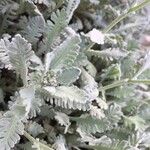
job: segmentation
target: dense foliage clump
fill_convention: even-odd
[[[1,0],[0,3],[0,150],[85,150],[148,150],[150,147],[150,46],[150,0],[138,1],[120,0],[116,1],[110,0],[60,0]]]

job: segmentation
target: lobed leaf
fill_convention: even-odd
[[[20,135],[23,135],[24,130],[24,126],[20,119],[13,115],[6,115],[6,116],[0,119],[0,149],[3,150],[11,150],[11,148],[13,148],[16,143],[20,140]]]
[[[58,83],[62,85],[66,85],[66,86],[71,84],[77,80],[78,79],[81,72],[81,70],[79,68],[75,67],[72,67],[64,69],[59,72],[58,73],[57,78],[56,79]]]
[[[49,68],[53,70],[59,70],[65,67],[72,66],[74,63],[79,53],[79,49],[80,37],[70,28],[68,28],[68,29],[70,33],[70,37],[67,39],[59,46],[47,55],[46,62],[45,67],[46,65],[46,70],[50,69]]]
[[[49,86],[45,87],[41,88],[43,89],[38,89],[38,91],[39,95],[47,101],[50,101],[50,103],[55,105],[58,106],[69,109],[74,109],[83,110],[85,111],[89,109],[90,101],[88,96],[84,91],[80,89],[75,86],[68,86],[70,87],[65,86],[51,87],[53,86]]]

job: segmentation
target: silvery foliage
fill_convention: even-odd
[[[130,150],[143,150],[150,147],[150,109],[149,98],[150,100],[149,88],[147,79],[150,79],[150,53],[147,49],[141,52],[141,46],[129,45],[128,40],[135,39],[134,35],[139,29],[131,29],[129,38],[126,36],[129,32],[122,29],[122,23],[119,28],[120,33],[119,35],[116,28],[112,34],[104,34],[100,29],[106,25],[107,21],[100,18],[109,12],[113,15],[120,14],[123,8],[130,4],[121,5],[121,9],[116,10],[113,8],[114,2],[107,3],[99,0],[62,0],[58,1],[50,0],[0,0],[0,35],[0,105],[2,109],[0,111],[0,150],[23,149],[28,150],[32,149],[45,150],[95,149]],[[140,84],[131,84],[125,83],[118,85],[122,80],[127,78],[128,80],[145,80]],[[96,47],[91,47],[91,42]],[[29,141],[22,137],[25,136]],[[140,18],[144,17],[138,14]],[[82,30],[87,32],[83,34]],[[102,8],[101,6],[107,6]]]

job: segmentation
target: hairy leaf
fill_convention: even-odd
[[[43,17],[41,16],[33,16],[35,17],[30,17],[28,23],[26,24],[21,32],[25,37],[27,40],[34,44],[37,42],[44,32],[45,30],[44,31],[45,27],[45,21]]]
[[[53,146],[55,146],[53,147],[57,150],[67,150],[68,148],[66,146],[66,141],[64,137],[65,136],[59,135],[56,140],[56,141]]]
[[[56,113],[55,118],[58,122],[60,125],[64,125],[65,126],[65,130],[64,133],[67,133],[67,131],[69,127],[71,124],[69,118],[65,113],[57,112]]]
[[[84,110],[84,111],[89,109],[89,105],[90,103],[88,96],[84,91],[80,89],[75,86],[71,86],[69,87],[65,86],[53,87],[49,86],[47,87],[43,87],[43,89],[39,89],[39,90],[41,97],[42,97],[48,101],[50,101],[51,104],[56,104],[54,105],[62,107],[64,108],[75,109]]]
[[[100,51],[96,50],[90,50],[85,53],[89,54],[87,55],[94,56],[107,59],[112,61],[114,59],[118,59],[126,57],[128,54],[126,51],[124,51],[114,48],[112,49],[111,48],[104,50]]]
[[[9,8],[10,10],[12,3],[13,5],[13,1],[11,0],[1,0],[0,3],[0,12],[4,14],[9,10],[10,12]]]
[[[124,125],[127,127],[131,128],[135,128],[135,130],[141,129],[145,129],[146,128],[146,124],[144,123],[146,123],[144,119],[138,116],[130,116],[128,117],[124,117]]]
[[[8,53],[10,61],[14,68],[15,68],[17,73],[21,75],[21,76],[24,81],[28,79],[25,78],[27,78],[27,74],[28,70],[27,70],[29,58],[33,55],[33,51],[31,49],[31,44],[28,43],[25,39],[20,36],[22,35],[17,34],[12,40],[12,41],[9,46],[8,49],[9,50]]]
[[[58,73],[57,78],[56,79],[59,84],[64,85],[69,85],[76,81],[78,79],[81,72],[82,71],[78,68],[74,67],[69,67],[71,68],[64,69],[59,72]]]
[[[8,39],[8,37],[4,37],[4,38],[0,40],[0,62],[2,62],[5,66],[6,68],[11,69],[12,67],[12,65],[10,63],[9,56],[7,54],[8,51],[8,47],[10,43]]]
[[[60,10],[62,11],[57,10],[56,12],[52,13],[51,18],[52,21],[48,20],[46,26],[45,32],[46,36],[46,40],[44,42],[45,44],[44,49],[45,47],[44,51],[48,52],[52,50],[50,49],[52,44],[57,38],[67,25],[66,18],[66,13],[64,9]]]
[[[83,69],[82,68],[81,79],[81,88],[86,91],[89,96],[91,100],[93,100],[97,98],[99,94],[98,88],[98,84],[97,83],[94,79],[88,72]]]
[[[100,119],[94,118],[89,115],[83,115],[79,118],[75,119],[77,123],[77,125],[81,130],[82,131],[88,133],[94,133],[99,132],[97,133],[102,133],[108,130],[111,130],[113,128],[111,122],[110,122],[105,119]]]
[[[114,64],[110,66],[106,69],[102,71],[104,72],[101,74],[102,81],[106,79],[116,79],[114,80],[119,79],[120,79],[121,75],[121,69],[119,64]]]
[[[14,147],[14,146],[20,139],[20,135],[23,135],[24,130],[24,126],[20,119],[13,115],[6,115],[6,116],[0,119],[0,146],[1,150],[9,150]]]
[[[33,55],[33,51],[31,49],[31,44],[28,43],[25,39],[20,36],[22,35],[17,34],[12,40],[9,44],[7,39],[7,46],[2,38],[1,42],[1,46],[0,50],[1,54],[0,57],[4,57],[4,62],[8,63],[8,61],[10,62],[12,66],[16,71],[16,73],[20,75],[25,85],[26,83],[27,85],[28,64],[30,57]]]
[[[29,118],[36,117],[37,113],[41,112],[40,111],[40,107],[42,104],[41,99],[37,98],[37,96],[36,96],[34,87],[26,87],[28,88],[24,88],[19,91],[20,95],[20,96],[22,99],[23,103],[26,107],[26,111],[29,117]]]
[[[67,18],[67,22],[69,23],[72,17],[74,12],[78,6],[80,2],[80,0],[68,0],[68,2],[66,10]]]
[[[43,127],[39,124],[35,122],[31,122],[29,125],[28,130],[29,133],[35,137],[42,133],[44,133],[44,131]]]
[[[46,62],[46,70],[50,69],[49,68],[53,70],[58,70],[64,68],[62,67],[72,66],[75,61],[77,56],[79,52],[79,48],[80,48],[79,46],[80,40],[79,36],[70,28],[67,29],[70,31],[70,37],[59,46],[47,55]]]

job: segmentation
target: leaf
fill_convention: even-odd
[[[82,68],[81,78],[81,82],[80,85],[81,83],[81,88],[86,91],[86,92],[89,96],[91,100],[91,101],[97,98],[99,94],[98,85],[94,78],[86,71],[84,71],[86,70]]]
[[[88,62],[87,57],[85,54],[85,52],[84,54],[81,50],[77,56],[75,63],[74,61],[74,66],[86,66],[87,64],[87,60]]]
[[[69,23],[72,17],[74,12],[77,8],[80,3],[80,0],[68,0],[68,3],[66,8],[67,20],[68,24]]]
[[[91,0],[89,1],[95,5],[98,5],[100,3],[99,0]]]
[[[132,86],[125,85],[117,88],[114,88],[113,90],[108,93],[108,95],[113,96],[121,101],[126,100],[128,97],[128,99],[134,96],[135,95],[134,88],[136,87]]]
[[[135,59],[131,58],[134,56],[130,57],[132,56],[129,56],[125,58],[121,61],[121,67],[122,77],[127,78],[132,78],[133,76],[136,72],[136,66],[135,68],[136,64]]]
[[[9,56],[7,55],[8,49],[8,47],[10,43],[8,39],[10,37],[4,37],[4,38],[0,40],[0,60],[5,66],[5,68],[11,69],[12,67],[12,65],[10,63]]]
[[[4,14],[9,10],[9,12],[12,5],[14,2],[11,0],[1,0],[0,3],[0,11],[3,15]]]
[[[100,108],[105,110],[108,109],[108,104],[103,100],[99,97],[97,97],[96,100],[97,103]]]
[[[138,112],[138,116],[140,116],[142,118],[147,121],[150,121],[150,104],[144,103],[146,104],[143,104],[140,108],[139,106]]]
[[[48,6],[48,4],[49,6],[51,2],[48,0],[30,0],[37,4],[43,4]]]
[[[27,142],[24,144],[18,144],[17,147],[18,148],[25,150],[35,150],[37,149],[32,147],[32,143],[31,142]]]
[[[132,147],[133,148],[139,147],[143,147],[143,146],[147,148],[150,146],[150,141],[149,140],[150,136],[150,132],[148,131],[142,132],[144,131],[138,131],[134,133],[129,136],[128,140],[130,144]]]
[[[65,86],[61,86],[57,87],[48,86],[46,87],[41,88],[43,89],[38,89],[38,92],[41,97],[48,101],[50,101],[51,104],[56,104],[54,105],[69,109],[76,109],[83,110],[85,111],[89,109],[89,106],[90,102],[88,96],[84,91],[80,89],[75,86],[71,86],[69,87]]]
[[[10,25],[14,25],[14,23],[13,19],[16,19],[17,17],[17,11],[19,7],[19,4],[14,1],[10,0],[1,0],[0,3],[0,14],[2,15],[0,25],[1,27],[0,32],[2,33],[7,32],[4,30],[7,30],[9,26]]]
[[[47,52],[48,52],[52,49],[49,48],[53,45],[52,44],[57,38],[67,25],[66,18],[66,13],[64,9],[60,10],[62,11],[58,10],[56,12],[52,13],[51,18],[51,22],[49,19],[47,22],[45,31],[46,37],[46,41],[44,41],[45,43],[45,47],[44,51]]]
[[[98,119],[98,117],[93,117],[88,114],[84,114],[77,118],[77,117],[72,119],[77,122],[77,126],[81,129],[81,131],[88,133],[94,133],[99,132],[97,133],[102,133],[106,131],[112,130],[117,124],[121,118],[122,114],[121,109],[117,104],[110,104],[108,109],[106,110],[105,111],[105,115],[106,117]]]
[[[60,135],[59,135],[56,140],[53,146],[55,149],[56,150],[68,150],[68,148],[66,146],[66,141],[64,136]]]
[[[145,129],[146,127],[146,123],[144,119],[138,116],[130,116],[128,117],[124,117],[124,124],[126,127],[133,128],[134,126],[135,130]]]
[[[33,148],[37,149],[38,150],[55,150],[51,148],[47,145],[48,144],[41,143],[46,141],[44,141],[40,142],[39,139],[34,139],[34,141],[32,147]]]
[[[96,50],[88,50],[86,53],[91,56],[99,57],[100,58],[104,58],[112,61],[114,59],[118,60],[118,59],[126,57],[128,54],[126,51],[124,51],[114,48],[112,49],[111,48],[104,50],[100,51]]]
[[[43,71],[44,69],[44,67],[42,61],[38,56],[34,55],[32,55],[30,59],[30,63],[29,68],[32,70]]]
[[[95,138],[97,137],[90,135],[92,134],[88,134],[80,130],[80,128],[78,128],[77,131],[80,135],[81,137],[81,141],[84,142],[88,142],[90,146],[91,144],[91,146],[103,144],[108,145],[106,144],[111,144],[111,139],[106,136],[105,135],[100,137],[101,138]]]
[[[28,64],[30,58],[33,54],[33,51],[31,49],[31,44],[30,44],[23,38],[22,38],[20,34],[17,34],[12,40],[9,44],[7,39],[7,41],[4,39],[1,40],[1,45],[2,45],[0,49],[0,53],[1,53],[0,57],[4,56],[4,62],[5,60],[7,65],[8,61],[10,62],[12,66],[16,71],[16,73],[20,75],[22,80],[24,84],[27,84]],[[7,44],[3,44],[6,43],[7,42]]]
[[[40,112],[40,107],[42,104],[41,98],[40,100],[36,95],[34,87],[25,87],[27,88],[22,88],[19,92],[19,93],[24,105],[26,106],[26,110],[27,114],[29,117],[30,118],[35,117],[38,115],[36,114]]]
[[[68,29],[70,33],[70,35],[67,40],[66,40],[59,46],[55,48],[57,49],[53,49],[53,51],[48,54],[46,60],[46,62],[45,67],[47,71],[49,68],[53,70],[59,70],[63,68],[63,67],[72,66],[72,65],[75,61],[79,52],[79,48],[80,38],[72,29],[68,27]]]
[[[69,118],[65,113],[57,112],[56,113],[55,118],[58,122],[59,124],[63,126],[64,125],[65,126],[65,130],[64,133],[67,133],[67,131],[69,127],[71,124]]]
[[[49,118],[54,119],[55,113],[55,111],[52,106],[49,106],[48,104],[44,104],[46,105],[41,106],[41,110],[39,114],[40,116]]]
[[[150,79],[150,69],[148,69],[143,72],[141,72],[143,73],[138,76],[138,79]]]
[[[0,121],[0,146],[1,150],[11,150],[11,148],[13,148],[16,143],[20,140],[20,135],[23,135],[24,131],[24,126],[20,119],[13,115],[5,115],[5,117],[1,118]]]
[[[45,18],[49,18],[52,12],[56,12],[55,11],[59,9],[57,8],[62,8],[60,7],[64,4],[64,0],[31,0],[36,4],[43,4],[44,8],[46,5],[47,8],[44,12],[44,16]]]
[[[150,52],[148,52],[144,59],[144,62],[142,66],[139,71],[138,71],[134,77],[135,78],[136,78],[144,72],[149,69],[150,69]]]
[[[20,36],[22,35],[17,34],[12,40],[12,41],[9,46],[8,49],[9,50],[8,53],[10,61],[12,65],[15,69],[17,73],[21,75],[21,79],[22,78],[25,83],[26,81],[27,75],[28,69],[27,71],[28,63],[28,62],[30,58],[33,54],[33,51],[31,49],[31,44],[28,43],[25,39]]]
[[[34,16],[38,15],[42,15],[39,10],[37,6],[30,0],[25,0],[24,2],[23,0],[19,8],[18,13],[21,14],[28,12],[29,15]]]
[[[87,114],[83,115],[80,116],[82,117],[73,119],[76,121],[78,128],[82,129],[80,130],[86,133],[94,133],[99,132],[97,133],[102,133],[108,130],[111,130],[113,128],[111,122],[110,122],[105,119],[100,119],[94,118]]]
[[[93,146],[94,150],[101,150],[99,149],[106,150],[127,150],[128,146],[128,143],[127,142],[123,140],[124,141],[114,140],[113,140],[111,144],[107,145],[109,144],[105,145],[106,144],[97,145]]]
[[[11,111],[12,112],[16,114],[14,115],[19,115],[17,116],[21,118],[19,119],[25,119],[29,118],[36,117],[37,113],[41,112],[40,111],[40,107],[42,104],[41,98],[40,100],[35,93],[35,91],[34,87],[30,86],[28,87],[24,87],[19,90],[19,92],[17,92],[16,91],[15,96],[11,97],[12,102],[11,100],[9,103],[9,108]]]
[[[62,69],[64,70],[59,71],[56,79],[59,84],[64,85],[69,85],[76,81],[78,79],[81,72],[82,71],[78,68],[74,67],[69,67],[71,68]]]
[[[138,133],[140,132],[136,132],[136,133],[131,134],[128,139],[129,142],[132,147],[132,148],[137,147],[139,147],[139,145],[141,141],[142,137],[140,140],[140,136],[143,136]]]
[[[121,119],[121,118],[123,115],[123,113],[121,109],[121,106],[115,103],[110,103],[108,108],[105,112],[105,114],[107,117],[107,118],[113,125],[117,125],[117,124]]]
[[[69,27],[65,27],[59,34],[57,37],[56,35],[56,37],[52,43],[49,48],[49,51],[55,50],[62,44],[64,44],[62,43],[68,39],[69,41],[70,37],[72,37],[76,35],[78,36],[73,29]],[[45,48],[44,42],[45,43],[44,41],[42,45],[42,43],[40,43],[40,48],[39,53],[46,51],[44,50]]]
[[[121,69],[119,64],[114,64],[110,65],[107,69],[103,70],[101,75],[102,81],[106,80],[107,79],[114,79],[115,80],[120,79],[121,75]]]
[[[36,43],[42,35],[44,33],[45,25],[45,21],[44,19],[41,15],[39,16],[30,17],[28,23],[26,24],[21,32],[25,37],[27,40],[34,44],[36,44]]]
[[[96,67],[89,61],[87,59],[86,64],[86,66],[85,67],[88,73],[93,77],[95,77],[97,73]]]
[[[105,116],[105,115],[102,109],[101,109],[96,106],[91,106],[90,109],[90,114],[91,116],[96,118],[99,119],[106,117]]]
[[[36,122],[31,122],[29,125],[28,129],[29,130],[27,131],[35,137],[42,133],[44,133],[44,129],[41,125]]]

